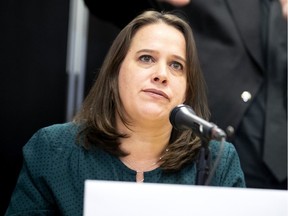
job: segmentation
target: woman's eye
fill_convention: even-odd
[[[178,70],[183,70],[183,65],[178,62],[173,62],[171,65],[173,69]]]
[[[144,55],[140,57],[140,60],[143,62],[152,62],[152,57],[148,55]]]

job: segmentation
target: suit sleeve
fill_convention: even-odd
[[[102,4],[98,4],[98,1],[94,0],[83,0],[89,11],[92,15],[101,20],[110,22],[116,25],[117,27],[122,28],[129,22],[137,15],[141,12],[146,9],[154,9],[159,10],[159,6],[156,1],[150,0],[120,1],[104,1],[100,3]]]

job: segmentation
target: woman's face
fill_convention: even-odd
[[[119,88],[120,98],[123,104],[129,120],[133,122],[152,122],[156,120],[166,124],[169,119],[170,111],[176,106],[184,102],[187,84],[186,67],[186,52],[185,39],[181,32],[173,27],[163,23],[157,23],[148,25],[141,28],[134,36],[127,54],[120,68],[119,77]]]

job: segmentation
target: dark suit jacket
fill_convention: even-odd
[[[210,120],[228,132],[228,141],[233,141],[243,117],[254,100],[262,85],[266,85],[267,69],[267,64],[261,43],[261,35],[260,0],[219,0],[215,1],[207,0],[191,0],[190,4],[181,8],[191,25],[194,33],[200,61],[208,87],[208,97],[209,105],[212,115]],[[272,155],[269,155],[270,159],[278,161],[275,168],[270,170],[279,181],[283,181],[287,176],[287,143],[286,132],[287,128],[286,121],[287,83],[286,79],[287,73],[287,62],[285,57],[287,57],[287,39],[282,41],[276,45],[275,58],[280,71],[276,73],[276,69],[270,68],[269,73],[275,73],[271,76],[276,79],[278,88],[277,93],[278,101],[270,104],[273,106],[267,106],[266,109],[278,109],[285,110],[283,120],[278,128],[283,128],[277,136],[273,135],[272,144],[275,151]],[[156,4],[155,1],[116,1],[112,3],[115,8],[123,8],[111,13],[108,12],[111,2],[107,1],[100,7],[95,0],[84,0],[90,11],[97,17],[106,21],[110,21],[122,28],[126,24],[137,14],[145,8],[155,8],[159,10],[166,9],[164,10],[176,9],[166,4]],[[259,147],[255,158],[262,158],[266,151]],[[286,24],[283,18],[278,26],[284,34]],[[258,114],[255,120],[260,117],[263,123],[266,113]],[[239,159],[246,160],[245,154],[241,154]],[[286,34],[281,36],[286,39]],[[283,50],[280,55],[278,50]],[[280,10],[279,2],[277,8]],[[271,129],[266,128],[267,132]]]

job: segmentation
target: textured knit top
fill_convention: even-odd
[[[86,150],[76,142],[78,130],[76,124],[69,122],[70,123],[58,124],[43,128],[36,132],[23,148],[23,153],[24,159],[23,166],[21,171],[9,205],[5,215],[8,216],[13,215],[26,216],[41,215],[55,215],[78,216],[83,215],[84,183],[87,179],[135,182],[136,171],[130,169],[122,163],[120,159],[107,153],[100,149],[90,150]],[[214,186],[233,187],[245,187],[245,182],[239,159],[234,147],[231,143],[225,142],[220,160],[211,180],[210,185]],[[145,177],[145,182],[156,183],[195,185],[196,179],[196,165],[193,163],[186,166],[179,171],[170,173],[164,172],[159,168],[144,173]],[[219,142],[215,141],[211,141],[209,145],[213,162],[215,160],[219,151]]]

